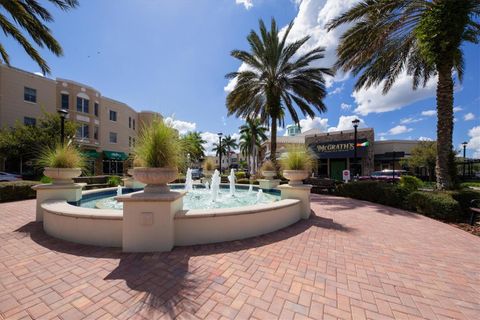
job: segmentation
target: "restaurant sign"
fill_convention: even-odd
[[[355,146],[354,141],[349,140],[347,141],[318,142],[310,143],[308,147],[318,158],[351,158],[354,156],[354,152]],[[357,157],[363,157],[366,153],[369,143],[366,139],[362,139],[357,141]]]

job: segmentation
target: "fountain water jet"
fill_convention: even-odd
[[[220,174],[218,170],[215,170],[211,181],[211,189],[212,200],[214,203],[217,199],[219,191],[221,179]]]
[[[263,201],[263,190],[261,189],[259,189],[257,193],[256,202],[258,203],[262,201]]]
[[[209,183],[207,180],[204,185],[206,190],[209,190],[210,188]]]
[[[117,188],[117,196],[121,196],[122,194],[122,189],[121,185],[118,185]]]
[[[230,196],[234,196],[235,194],[235,174],[234,169],[231,169],[230,174],[228,177],[228,178],[230,185]]]
[[[187,171],[186,176],[185,187],[185,191],[192,191],[193,189],[192,168],[188,168]]]
[[[249,185],[248,194],[251,194],[253,191],[253,185]]]

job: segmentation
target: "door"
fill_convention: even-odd
[[[346,160],[344,159],[330,159],[330,178],[332,179],[341,181],[342,179],[342,171],[346,169]]]

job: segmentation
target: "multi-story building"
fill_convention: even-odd
[[[122,174],[126,168],[125,161],[128,159],[142,125],[151,121],[156,117],[162,117],[159,113],[148,111],[142,111],[138,112],[126,104],[104,96],[96,89],[84,84],[69,80],[58,78],[54,80],[35,74],[0,64],[0,127],[12,127],[17,122],[29,125],[34,125],[44,112],[53,113],[61,109],[68,110],[67,118],[76,122],[78,127],[75,139],[80,145],[87,159],[89,172],[97,174]],[[22,168],[15,168],[15,164],[8,163],[8,157],[1,164],[4,168],[10,166],[10,171],[22,171]]]
[[[240,167],[240,163],[244,161],[245,162],[247,162],[247,157],[241,153],[232,151],[230,154],[230,157],[225,156],[227,155],[222,156],[222,162],[221,167],[223,172],[224,171],[231,168],[237,169]],[[218,156],[206,156],[205,159],[209,159],[215,163],[216,168],[218,168],[220,160]]]

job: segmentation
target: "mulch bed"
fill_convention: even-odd
[[[478,223],[477,223],[473,226],[469,225],[471,224],[461,223],[452,223],[451,225],[458,228],[463,230],[472,234],[480,237],[480,224]]]

